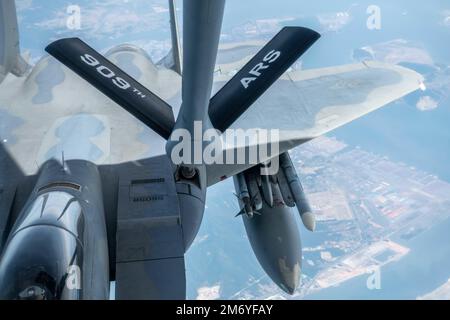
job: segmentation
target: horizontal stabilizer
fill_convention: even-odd
[[[301,55],[302,55],[321,37],[316,31],[301,27],[285,27],[236,74],[210,101],[209,113],[211,121],[215,128],[223,132],[243,114]]]
[[[46,49],[46,51],[115,102],[133,115],[164,138],[168,139],[173,129],[175,121],[172,109],[169,105],[99,53],[78,38],[69,38],[56,41],[50,44]]]

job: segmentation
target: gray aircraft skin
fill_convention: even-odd
[[[292,70],[288,68],[320,37],[315,31],[298,27],[286,27],[266,45],[257,42],[218,46],[225,0],[183,0],[183,47],[181,51],[174,0],[169,1],[172,35],[172,50],[166,58],[155,64],[143,50],[129,45],[120,45],[108,51],[104,57],[78,39],[60,39],[45,49],[50,53],[30,68],[20,54],[19,37],[14,0],[0,2],[0,299],[109,299],[109,281],[116,281],[115,299],[186,299],[185,254],[196,237],[203,218],[207,188],[233,176],[242,219],[252,248],[263,269],[282,290],[292,295],[300,284],[302,252],[299,231],[292,208],[296,207],[302,222],[308,230],[315,231],[315,219],[288,151],[423,87],[423,77],[410,69],[373,61],[315,70]],[[196,121],[201,121],[201,133],[213,128],[223,132],[228,129],[277,129],[280,135],[255,145],[261,147],[278,143],[278,153],[258,157],[256,162],[228,164],[185,161],[175,164],[170,156],[176,145],[175,129],[183,129],[191,133],[191,145],[199,143],[203,151],[209,146],[194,135]],[[255,146],[248,142],[230,145],[223,139],[221,149],[223,154],[248,153]],[[279,171],[267,175],[261,173],[274,162],[279,162]]]

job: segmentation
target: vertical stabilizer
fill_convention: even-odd
[[[2,0],[0,3],[0,83],[9,72],[19,76],[23,75],[28,69],[28,65],[20,55],[19,36],[16,9],[14,0]]]
[[[180,39],[179,34],[179,29],[176,10],[176,5],[175,0],[169,0],[170,22],[171,31],[172,47],[171,51],[173,59],[173,65],[172,69],[176,72],[181,75],[182,74],[181,55]]]

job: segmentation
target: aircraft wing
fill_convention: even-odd
[[[231,125],[230,129],[248,129],[257,128],[269,130],[279,130],[279,152],[282,153],[312,139],[316,138],[402,97],[422,87],[424,78],[414,71],[400,66],[370,61],[355,64],[328,68],[287,72],[245,112],[242,116]],[[224,165],[216,164],[208,167],[208,185],[212,185],[226,178],[234,175],[253,166],[249,164],[241,165]],[[224,155],[230,149],[249,148],[237,144],[229,146],[225,145]],[[260,158],[257,162],[263,162],[269,159]],[[276,142],[269,139],[268,142]]]

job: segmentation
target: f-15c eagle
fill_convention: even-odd
[[[163,61],[155,65],[144,51],[127,44],[110,49],[104,57],[78,38],[61,39],[48,45],[46,51],[50,53],[30,68],[21,56],[14,0],[0,1],[0,299],[109,299],[110,281],[116,281],[116,299],[186,299],[185,255],[196,236],[202,221],[208,187],[233,176],[242,217],[253,250],[263,269],[280,288],[292,295],[299,285],[302,258],[299,232],[292,207],[296,207],[306,228],[313,231],[315,227],[314,217],[288,152],[292,148],[322,135],[420,88],[424,79],[414,71],[399,66],[370,61],[325,69],[293,71],[288,69],[321,37],[315,31],[300,27],[285,27],[236,73],[223,73],[214,78],[225,0],[184,0],[182,48],[180,44],[173,0],[169,1],[172,33],[172,50]],[[182,150],[179,161],[174,160],[181,132],[187,133],[187,140],[203,152],[210,146],[201,137],[211,128],[219,136],[213,157],[250,155],[254,149],[270,148],[271,152],[241,162],[192,160],[196,155],[195,147]],[[226,132],[234,131],[259,133],[259,129],[278,132],[263,141],[247,139],[239,145],[225,140]],[[275,163],[279,163],[277,171],[266,170]]]

